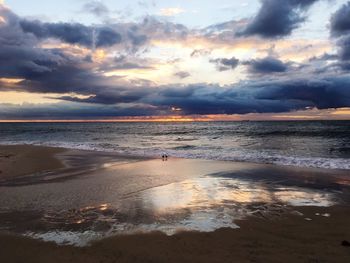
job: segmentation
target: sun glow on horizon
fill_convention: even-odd
[[[85,119],[19,119],[4,119],[0,120],[1,123],[8,122],[74,122],[117,122],[169,122],[167,123],[176,122],[204,122],[227,121],[288,121],[311,120],[350,120],[350,108],[341,108],[339,109],[331,109],[323,110],[311,109],[302,111],[298,111],[286,113],[266,114],[251,113],[247,114],[234,114],[230,115],[226,114],[198,115],[180,115],[158,116],[130,116],[115,118]],[[182,111],[179,108],[178,111]]]

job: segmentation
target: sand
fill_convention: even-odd
[[[64,150],[59,148],[42,147],[38,146],[34,147],[29,145],[17,145],[15,146],[0,146],[0,179],[7,179],[40,172],[62,168],[63,166],[62,162],[54,156]]]
[[[349,216],[350,208],[337,206],[329,209],[331,217],[324,217],[314,215],[322,212],[323,208],[304,207],[299,210],[307,217],[313,221],[306,221],[303,217],[290,215],[277,220],[267,221],[263,219],[253,218],[240,222],[241,229],[222,229],[209,233],[200,233],[190,232],[177,234],[170,237],[160,233],[119,236],[103,240],[88,247],[80,248],[68,246],[58,246],[53,243],[47,243],[15,236],[0,235],[0,255],[2,262],[24,262],[28,263],[55,262],[82,262],[86,263],[95,262],[226,262],[350,262],[350,247],[342,246],[342,241],[350,239],[350,233]]]
[[[336,171],[226,162],[215,162],[200,160],[171,159],[167,162],[99,153],[74,151],[43,147],[23,146],[0,146],[1,162],[0,207],[11,207],[13,212],[0,214],[0,224],[4,225],[8,221],[15,220],[17,227],[11,234],[0,230],[0,262],[88,262],[297,262],[350,262],[350,247],[341,245],[343,241],[350,241],[349,171]],[[150,220],[150,211],[159,218],[164,208],[178,209],[176,205],[185,206],[186,211],[193,208],[193,203],[188,203],[187,197],[180,194],[191,192],[190,200],[198,202],[204,198],[197,194],[205,192],[205,199],[212,194],[215,198],[211,199],[210,208],[220,208],[223,204],[220,200],[227,202],[228,198],[238,199],[238,206],[247,207],[246,202],[255,202],[257,197],[262,197],[265,204],[281,196],[276,193],[274,187],[277,183],[282,188],[312,189],[306,194],[317,201],[319,197],[328,199],[327,195],[319,195],[317,191],[329,191],[340,194],[342,202],[329,207],[316,206],[300,207],[287,206],[274,216],[270,212],[264,213],[260,211],[235,222],[240,228],[223,228],[207,233],[193,232],[184,232],[169,236],[159,232],[140,234],[119,235],[97,241],[85,247],[59,246],[54,243],[25,238],[15,234],[33,226],[41,228],[40,214],[52,208],[62,215],[61,211],[77,211],[73,208],[95,205],[105,218],[112,212],[113,205],[120,210],[120,204],[127,205],[125,210],[128,214],[136,209],[143,212],[135,215],[136,220]],[[244,182],[242,191],[249,185],[248,192],[241,191],[238,195],[231,196],[221,188],[214,192],[204,182],[226,182],[224,178],[236,178]],[[175,192],[175,200],[165,198]],[[80,210],[76,212],[81,217],[85,211]],[[286,199],[294,199],[288,195],[281,195]],[[112,207],[101,205],[107,201]],[[85,212],[91,214],[90,207]],[[62,225],[67,225],[67,221],[62,221]],[[295,198],[300,198],[300,191]]]

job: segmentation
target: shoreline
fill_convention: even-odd
[[[53,158],[57,160],[61,163],[61,167],[50,167],[53,169],[68,167],[65,163],[64,153],[76,155],[92,154],[99,155],[99,154],[111,157],[116,159],[120,158],[132,160],[144,160],[161,159],[161,155],[147,155],[123,153],[119,152],[100,149],[81,148],[67,147],[68,146],[50,145],[34,144],[30,143],[26,144],[0,144],[0,158],[6,156],[1,156],[4,148],[17,148],[38,149],[42,149],[48,151],[48,156],[43,155],[39,157],[46,157]],[[350,173],[350,169],[332,168],[319,167],[307,166],[300,166],[288,164],[273,163],[269,163],[240,160],[225,160],[227,159],[220,160],[218,159],[200,158],[180,157],[179,156],[168,156],[173,159],[196,160],[202,160],[216,162],[223,162],[243,164],[247,164],[276,167],[306,170],[315,171],[335,172],[335,173],[339,172]]]
[[[73,179],[78,176],[86,174],[95,174],[115,166],[138,162],[149,161],[161,161],[160,157],[156,157],[142,156],[100,151],[75,149],[60,147],[42,146],[26,144],[16,145],[4,145],[0,144],[0,186],[15,186],[56,182]],[[222,160],[200,159],[195,159],[170,156],[170,160],[204,163],[205,165],[209,163],[226,166],[231,168],[235,177],[253,176],[254,179],[261,180],[276,176],[283,173],[300,186],[310,184],[314,185],[319,182],[324,186],[327,184],[331,186],[341,185],[345,186],[350,186],[350,170],[344,169],[333,169],[271,164]],[[227,176],[231,171],[227,171],[220,174],[220,169],[215,169],[206,173],[202,171],[202,175],[214,175]],[[14,164],[19,163],[22,165],[13,167],[8,171],[5,170]],[[236,172],[240,170],[245,170],[242,174]],[[305,175],[310,178],[305,180]]]
[[[157,159],[133,157],[107,153],[31,146],[23,146],[30,156],[29,148],[39,152],[34,159],[40,163],[47,159],[56,158],[61,161],[59,166],[51,166],[52,171],[47,171],[47,166],[33,175],[19,176],[0,181],[0,190],[2,197],[0,201],[0,258],[8,262],[95,262],[103,260],[107,262],[129,262],[132,257],[136,263],[145,259],[172,262],[194,262],[232,262],[233,258],[240,262],[263,261],[280,262],[281,257],[286,262],[303,262],[307,261],[344,262],[344,258],[350,257],[350,249],[341,245],[342,240],[350,240],[350,229],[347,216],[350,212],[350,176],[348,170],[337,170],[291,167],[261,164],[172,158],[167,162]],[[106,232],[113,224],[113,220],[126,225],[126,229],[136,225],[134,233],[125,235],[123,231],[110,237],[106,236],[82,248],[56,244],[19,236],[13,233],[61,231],[84,231],[91,228]],[[160,226],[166,223],[174,227],[184,219],[190,227],[186,231],[167,236]],[[227,223],[239,225],[238,229],[227,228]],[[193,231],[202,229],[203,225],[211,226],[205,231]],[[13,146],[15,150],[21,151],[21,146]],[[298,244],[306,241],[305,249]],[[143,229],[148,233],[138,234]],[[7,162],[12,156],[3,158]],[[52,255],[57,255],[56,259],[51,260]],[[5,148],[0,145],[0,153]],[[161,243],[162,250],[157,249]]]
[[[94,171],[105,168],[109,165],[114,165],[152,159],[147,157],[132,156],[99,151],[79,150],[61,147],[44,146],[27,144],[20,144],[18,145],[0,145],[0,186],[23,185],[42,183],[55,182],[75,177],[85,173],[91,173]],[[13,166],[16,164],[20,164],[20,166]]]

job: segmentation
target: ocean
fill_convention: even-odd
[[[249,162],[333,169],[350,169],[350,121],[264,121],[254,122],[185,122],[163,123],[159,122],[151,123],[147,122],[127,123],[0,123],[0,144],[27,144],[53,146],[78,149],[104,151],[141,156],[160,156],[164,151],[170,156],[187,158]]]

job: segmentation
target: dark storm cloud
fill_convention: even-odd
[[[148,44],[151,39],[164,40],[168,41],[185,39],[191,32],[188,28],[180,24],[177,24],[163,20],[162,21],[152,16],[147,16],[139,23],[134,22],[126,23],[111,23],[107,22],[101,25],[93,26],[88,26],[78,23],[67,23],[61,22],[53,23],[24,19],[19,17],[3,6],[0,6],[1,12],[9,23],[6,27],[8,31],[15,30],[19,34],[25,35],[26,40],[30,39],[35,43],[26,43],[33,44],[50,38],[54,38],[66,43],[83,46],[89,48],[100,47],[105,48],[118,45],[128,52],[134,53],[144,46]]]
[[[339,53],[340,59],[344,61],[349,60],[350,60],[350,34],[348,34],[337,41],[337,43],[339,47]]]
[[[350,71],[350,60],[349,62],[345,62],[341,63],[341,66],[344,70],[349,71]]]
[[[149,98],[148,102],[153,105],[180,107],[185,114],[240,114],[256,112],[259,113],[273,113],[304,109],[307,107],[315,107],[320,109],[346,107],[350,107],[350,77],[341,77],[325,78],[317,81],[302,79],[297,80],[244,82],[233,86],[223,87],[212,85],[191,85],[181,89],[169,88],[164,87],[164,89],[158,98],[156,96]]]
[[[34,78],[40,75],[51,72],[54,68],[60,65],[66,58],[61,52],[56,50],[44,51],[40,49],[17,46],[6,46],[0,44],[0,75],[3,77],[17,77],[29,79]]]
[[[96,31],[97,36],[96,39],[96,46],[99,47],[105,47],[112,46],[121,42],[122,38],[120,34],[116,32],[112,29],[108,27],[101,27],[103,28],[98,28]]]
[[[279,101],[288,100],[302,101],[310,103],[310,106],[317,107],[318,109],[337,108],[350,106],[350,95],[349,91],[350,85],[350,79],[348,75],[344,77],[339,77],[325,78],[317,80],[294,80],[282,83],[277,83],[274,85],[270,85],[256,93],[255,97],[258,99],[279,100]]]
[[[65,49],[59,49],[39,48],[40,38],[48,34],[46,30],[47,25],[35,22],[27,24],[33,26],[31,34],[23,30],[23,21],[8,9],[0,6],[0,15],[6,19],[6,23],[0,24],[0,78],[21,78],[26,79],[18,84],[9,86],[3,85],[0,86],[0,90],[7,90],[7,89],[41,93],[75,93],[85,95],[97,95],[102,96],[103,93],[108,94],[116,101],[121,101],[130,102],[128,95],[122,96],[118,93],[114,94],[107,93],[120,81],[117,77],[106,77],[97,72],[94,65],[89,57],[81,58],[65,53]],[[99,36],[96,40],[97,46],[112,44],[119,40],[119,35],[115,36],[113,31],[108,28],[99,28]],[[66,35],[64,40],[85,44],[91,44],[89,38],[84,38],[85,34],[77,32],[77,35],[71,39]],[[138,67],[126,61],[120,63],[110,63],[110,65],[120,68]],[[63,35],[73,29],[68,25],[69,31],[59,30]],[[82,26],[82,31],[86,30],[89,31],[86,27]],[[57,23],[54,27],[59,27],[62,25]],[[102,70],[107,65],[101,65]]]
[[[224,71],[232,69],[234,69],[238,66],[239,62],[239,61],[237,58],[233,57],[231,58],[223,58],[211,59],[210,62],[215,64],[218,70],[220,71]]]
[[[64,42],[84,46],[90,48],[95,47],[108,47],[123,43],[125,49],[129,49],[135,52],[142,46],[146,45],[150,39],[167,40],[176,40],[186,38],[190,31],[185,26],[165,21],[160,21],[153,17],[147,16],[139,23],[120,23],[108,24],[92,27],[94,26],[88,26],[78,23],[46,23],[36,20],[27,20],[18,18],[21,28],[24,32],[33,34],[37,38],[43,40],[50,38],[56,38]]]
[[[236,34],[240,36],[245,36],[258,35],[265,38],[273,38],[287,36],[291,34],[293,30],[300,26],[301,23],[305,21],[304,12],[310,5],[319,0],[262,0],[262,5],[258,13],[248,24],[245,29]]]
[[[193,96],[194,92],[198,89],[198,87],[192,85],[192,86],[173,87],[166,87],[162,90],[159,93],[160,96],[166,98],[172,97],[177,98],[183,98],[185,99],[189,97]]]
[[[137,102],[143,98],[148,95],[148,91],[146,89],[134,88],[130,89],[123,87],[114,87],[114,89],[111,89],[100,87],[100,90],[97,90],[94,95],[89,96],[86,98],[80,98],[68,96],[57,97],[54,99],[58,99],[66,101],[79,102],[89,103],[96,104],[104,104],[108,105],[109,104],[128,103]]]
[[[266,58],[253,60],[246,62],[243,64],[248,65],[250,73],[254,73],[262,74],[277,73],[286,72],[288,68],[288,64],[284,63],[280,60],[272,57],[264,57]]]
[[[45,49],[37,48],[38,41],[33,35],[24,33],[19,25],[19,21],[18,17],[6,8],[0,6],[0,14],[7,22],[0,25],[0,77],[10,77],[30,79],[51,72],[56,68],[72,60],[61,51],[56,49]],[[1,88],[5,88],[3,85]]]
[[[127,107],[120,107],[109,105],[91,104],[87,104],[67,102],[61,102],[63,103],[51,104],[26,104],[22,105],[0,104],[1,119],[4,119],[45,119],[86,119],[109,118],[128,116],[150,116],[154,114],[154,110],[146,105],[131,105]]]
[[[0,10],[2,16],[6,18],[7,23],[0,26],[0,78],[18,78],[25,79],[15,89],[31,92],[55,93],[74,92],[89,94],[95,87],[106,86],[105,81],[92,70],[92,66],[81,58],[65,53],[64,49],[39,48],[39,40],[32,34],[24,33],[19,23],[19,18],[6,9]],[[3,90],[7,87],[1,86],[0,89]]]
[[[331,31],[332,35],[336,36],[340,36],[344,34],[350,33],[350,2],[346,3],[348,4],[345,4],[331,16]]]
[[[121,43],[121,38],[122,38],[120,34],[107,26],[94,28],[90,27],[77,23],[43,23],[37,20],[32,21],[26,20],[21,20],[20,25],[24,32],[34,34],[38,38],[42,39],[49,38],[56,38],[61,40],[67,43],[80,45],[85,46],[90,48],[96,45],[96,47],[106,47]]]
[[[32,34],[37,38],[43,40],[50,38],[55,38],[67,43],[80,45],[90,48],[95,47],[110,47],[121,43],[125,49],[129,49],[135,52],[142,46],[146,45],[150,39],[167,40],[176,40],[186,38],[190,31],[185,26],[165,21],[160,21],[153,17],[147,16],[139,23],[122,23],[106,24],[98,26],[88,26],[78,23],[46,23],[36,20],[27,20],[18,18],[21,29],[26,33]]]
[[[234,85],[222,86],[205,84],[159,86],[144,80],[126,81],[124,77],[107,77],[103,74],[104,70],[144,67],[148,61],[133,60],[131,54],[123,49],[123,54],[113,59],[107,60],[101,64],[93,63],[91,58],[71,55],[63,49],[40,48],[41,40],[54,37],[66,42],[86,46],[92,45],[92,38],[87,36],[92,32],[92,28],[78,24],[48,23],[23,20],[7,9],[0,9],[0,15],[7,20],[0,25],[0,78],[14,77],[26,79],[14,86],[7,87],[1,83],[0,90],[13,90],[52,95],[52,93],[59,94],[56,98],[63,102],[57,105],[7,106],[1,105],[0,114],[1,118],[30,117],[44,117],[57,118],[70,116],[75,118],[156,115],[173,114],[171,107],[182,108],[181,114],[231,114],[284,112],[314,107],[322,109],[329,108],[350,107],[350,76],[327,77],[308,75],[303,79],[290,79],[284,74],[271,74],[289,70],[289,64],[272,57],[240,63],[246,64],[253,73],[266,74],[262,79],[246,80]],[[188,29],[181,25],[159,21],[149,17],[140,23],[121,24],[115,27],[103,26],[97,28],[96,45],[110,46],[120,42],[123,48],[135,48],[135,45],[143,45],[152,38],[162,40],[185,39],[190,33]],[[340,53],[344,70],[348,62],[348,38],[342,36],[337,42],[342,51]],[[235,58],[227,59],[220,58],[214,62],[231,69],[239,63]],[[305,1],[309,4],[297,4],[289,0],[294,5],[307,6],[314,1]],[[187,75],[183,71],[178,77]],[[114,33],[120,34],[121,40]],[[66,95],[72,93],[76,94],[71,96]],[[76,29],[76,34],[71,33]]]
[[[79,99],[67,96],[60,98],[71,103],[57,108],[53,105],[41,110],[36,106],[26,109],[26,113],[19,109],[20,113],[29,118],[32,115],[37,117],[49,113],[50,117],[63,117],[68,115],[73,118],[98,117],[129,116],[161,115],[172,114],[171,107],[181,108],[181,113],[186,115],[197,114],[235,114],[258,113],[275,113],[301,110],[311,107],[322,109],[346,107],[350,107],[350,79],[348,75],[342,77],[332,77],[315,80],[302,79],[294,80],[266,81],[249,81],[230,86],[223,86],[203,84],[184,86],[170,86],[141,88],[137,90],[129,89],[122,89],[114,94],[102,93],[83,99]],[[6,117],[17,116],[8,109]],[[117,102],[127,102],[127,106],[119,107]]]
[[[348,71],[350,67],[349,68],[350,60],[350,2],[346,3],[332,15],[331,20],[331,35],[336,38],[337,38],[336,43],[338,47],[338,51],[339,61],[338,65],[344,70]]]

